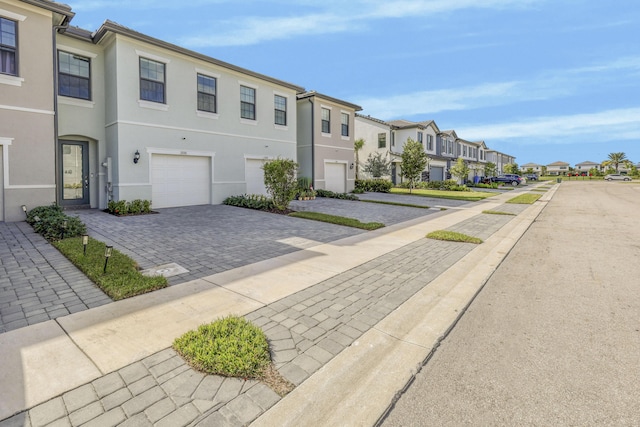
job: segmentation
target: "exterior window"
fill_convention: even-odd
[[[142,100],[160,103],[165,103],[165,64],[144,58],[140,58],[140,99]]]
[[[64,96],[88,100],[91,100],[91,94],[90,63],[90,59],[62,51],[58,51],[58,94]]]
[[[417,136],[418,142],[421,142],[419,143],[423,144],[423,134],[422,132],[418,132]]]
[[[17,26],[16,22],[4,18],[0,18],[0,73],[17,76]]]
[[[460,154],[462,150],[461,149],[461,145],[459,142],[457,145],[457,151],[458,155]]]
[[[240,86],[241,106],[241,118],[253,120],[257,119],[256,118],[256,89],[244,86]]]
[[[378,148],[385,148],[386,146],[386,133],[379,133],[378,136]]]
[[[448,151],[446,151],[450,154],[453,154],[453,143],[452,141],[448,141]]]
[[[441,150],[443,154],[446,153],[446,139],[442,139],[441,142]]]
[[[211,77],[200,74],[197,74],[197,110],[206,112],[217,113],[216,93],[217,89],[217,82],[216,78]]]
[[[275,124],[285,126],[287,125],[287,98],[279,95],[274,95],[274,102],[275,120]]]
[[[341,135],[344,136],[349,136],[349,115],[345,113],[341,113]]]
[[[433,139],[432,135],[428,134],[427,135],[427,149],[431,151],[433,150]]]
[[[463,156],[466,157],[467,157],[467,146],[463,146]]]
[[[321,115],[322,113],[321,122],[321,129],[322,133],[330,133],[330,110],[325,108],[322,108]]]

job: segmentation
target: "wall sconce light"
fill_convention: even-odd
[[[107,273],[106,272],[108,261],[109,259],[112,254],[113,246],[109,245],[108,244],[105,248],[105,255],[104,253],[105,258],[105,262],[104,266],[103,273]]]
[[[134,164],[137,164],[140,158],[140,154],[138,150],[136,150],[136,152],[134,154],[133,160]]]
[[[22,205],[21,208],[23,211],[25,215],[26,218],[27,216],[27,209],[26,205]]]
[[[349,167],[349,169],[353,169],[354,167],[354,163],[351,163]]]
[[[83,251],[83,255],[87,256],[86,255],[86,251],[88,243],[88,240],[89,236],[85,234],[83,234],[82,237]]]

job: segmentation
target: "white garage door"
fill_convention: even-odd
[[[331,191],[338,193],[346,193],[346,165],[342,163],[325,163],[325,189]]]
[[[248,194],[258,194],[267,195],[266,188],[264,184],[264,173],[262,166],[264,161],[259,159],[247,159],[246,162],[245,174],[246,186],[247,187],[246,192]]]
[[[211,196],[210,158],[197,156],[159,155],[153,154],[152,159],[151,181],[152,185],[152,207],[157,208],[209,204]]]

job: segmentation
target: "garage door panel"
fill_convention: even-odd
[[[197,156],[159,155],[152,155],[152,201],[155,208],[209,204],[211,187],[210,166],[210,158]]]
[[[331,191],[338,193],[342,193],[346,192],[346,165],[342,163],[325,163],[325,189]]]
[[[245,169],[246,191],[247,194],[256,194],[267,195],[267,191],[264,182],[264,172],[262,168],[264,161],[259,159],[247,159],[245,163]]]

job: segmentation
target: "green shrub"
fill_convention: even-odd
[[[174,341],[173,348],[184,357],[188,364],[199,371],[217,375],[259,379],[271,362],[268,341],[263,331],[243,318],[235,316],[229,316],[201,326],[195,331],[189,331]]]
[[[151,201],[146,200],[137,199],[130,202],[128,202],[125,200],[114,201],[114,200],[108,202],[107,209],[108,212],[114,215],[120,216],[127,215],[134,215],[147,214],[151,212]]]
[[[315,194],[319,197],[331,198],[347,200],[359,200],[358,197],[352,194],[344,193],[336,193],[328,190],[318,189]]]
[[[35,232],[41,235],[49,241],[54,241],[62,238],[64,232],[64,237],[72,237],[81,235],[86,233],[86,225],[82,223],[78,217],[71,217],[65,214],[60,206],[53,204],[53,205],[37,207],[28,212],[26,221],[31,225]],[[64,226],[66,220],[66,229]]]
[[[432,189],[448,191],[470,191],[470,189],[464,185],[460,185],[454,180],[447,180],[443,181],[437,181],[421,182],[414,188],[427,189]]]
[[[379,179],[370,179],[366,180],[355,180],[355,186],[356,190],[364,192],[381,192],[386,193],[390,191],[393,185],[391,181],[387,180]]]
[[[277,159],[268,161],[261,167],[264,171],[264,181],[267,191],[270,195],[276,208],[282,211],[287,210],[290,202],[295,198],[298,190],[297,186],[296,171],[298,164],[294,161],[290,159],[285,159],[279,158]]]
[[[269,197],[263,195],[249,194],[251,195],[244,194],[246,195],[233,196],[227,197],[223,202],[223,204],[232,206],[241,207],[259,210],[272,210],[276,209],[275,205]]]

